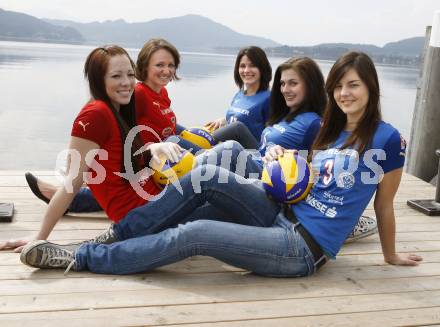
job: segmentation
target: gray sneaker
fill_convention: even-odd
[[[65,272],[68,272],[75,262],[74,257],[74,253],[78,247],[78,245],[59,245],[43,240],[29,242],[23,249],[20,256],[21,263],[33,267],[46,269],[53,268],[67,268]]]
[[[373,217],[362,215],[353,230],[348,237],[345,242],[345,243],[349,243],[369,236],[374,234],[378,232],[377,226],[377,222],[375,217]]]
[[[111,224],[109,228],[104,232],[101,234],[90,240],[86,241],[88,243],[109,244],[110,244],[118,241],[117,237],[113,229],[114,224]]]
[[[111,224],[109,228],[105,231],[97,236],[95,238],[83,241],[70,243],[69,242],[68,246],[74,246],[78,247],[83,244],[93,243],[100,244],[109,244],[120,241],[119,240],[113,230],[113,228],[114,224]]]

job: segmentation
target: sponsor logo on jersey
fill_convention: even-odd
[[[85,123],[85,124],[81,121],[79,121],[78,123],[83,129],[85,133],[86,131],[86,126],[91,124],[89,123]]]
[[[359,158],[359,154],[356,150],[350,149],[341,149],[334,148],[326,150],[325,149],[325,154],[328,155],[334,155],[349,156],[353,158]]]
[[[286,128],[285,128],[278,124],[276,124],[272,126],[273,128],[277,130],[281,133],[282,133],[282,134],[286,132]]]
[[[236,113],[243,115],[249,116],[250,111],[242,108],[240,108],[232,107],[231,110]]]
[[[337,186],[346,189],[350,189],[354,186],[355,182],[355,178],[353,174],[349,172],[343,172],[339,174],[337,180]]]
[[[335,207],[330,208],[315,198],[310,194],[309,194],[306,199],[305,201],[312,207],[320,212],[327,217],[332,218],[334,218],[338,213]]]
[[[167,109],[162,109],[160,110],[163,116],[164,115],[165,115],[173,112],[171,108],[165,108]]]
[[[172,129],[171,127],[167,127],[162,130],[162,134],[163,138],[166,138],[170,136],[171,134],[172,136]]]
[[[327,199],[329,203],[335,203],[333,204],[343,205],[344,203],[344,196],[338,196],[334,195],[327,191],[326,190],[323,194],[324,198],[326,198]]]

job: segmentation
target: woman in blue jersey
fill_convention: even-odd
[[[265,53],[261,48],[254,46],[250,46],[240,50],[236,58],[234,69],[234,80],[239,90],[234,96],[224,118],[220,118],[205,125],[206,128],[212,131],[214,137],[217,141],[236,140],[245,148],[254,150],[257,146],[269,115],[269,99],[270,97],[269,84],[272,78],[272,69]]]
[[[275,145],[279,145],[287,149],[305,150],[309,150],[320,128],[320,122],[327,100],[324,87],[324,78],[318,65],[311,59],[307,57],[291,58],[280,65],[275,72],[273,85],[271,95],[271,108],[267,123],[267,127],[263,130],[259,146],[259,150],[262,156],[264,156],[267,148]]]
[[[71,268],[75,270],[88,270],[98,273],[126,274],[146,271],[196,255],[211,256],[227,263],[265,276],[294,277],[311,275],[329,259],[335,257],[341,246],[370,200],[375,193],[374,207],[378,220],[384,260],[393,265],[417,265],[422,258],[414,254],[399,254],[395,252],[395,221],[393,203],[401,178],[405,154],[405,143],[396,129],[381,120],[379,105],[379,84],[374,64],[368,56],[362,53],[350,52],[339,58],[330,71],[326,85],[326,90],[330,100],[323,118],[323,126],[313,146],[313,150],[321,150],[314,155],[313,166],[320,173],[307,200],[284,209],[266,198],[260,183],[255,181],[251,183],[238,176],[219,167],[208,165],[199,166],[196,170],[211,174],[213,178],[200,180],[198,189],[188,174],[181,181],[185,196],[176,196],[170,188],[161,199],[174,205],[162,207],[156,202],[133,210],[123,221],[112,228],[112,244],[85,243],[78,246],[62,246],[43,241],[35,241],[23,248],[20,261],[30,266],[42,268]],[[235,217],[235,223],[204,220],[193,221],[153,234],[141,229],[150,215],[158,215],[169,220],[180,220],[206,201],[221,208]],[[265,158],[270,161],[269,153]]]

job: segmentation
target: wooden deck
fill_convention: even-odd
[[[209,258],[197,257],[148,273],[129,276],[96,275],[88,272],[70,272],[66,278],[60,270],[40,270],[28,268],[20,263],[18,254],[6,251],[0,252],[0,326],[88,326],[92,325],[214,326],[400,326],[432,325],[440,323],[440,217],[427,217],[407,207],[405,200],[419,198],[434,198],[435,187],[405,174],[395,204],[397,219],[397,250],[404,252],[417,252],[425,258],[419,267],[397,267],[384,264],[377,235],[344,246],[337,260],[327,264],[315,275],[309,278],[281,279],[259,277]],[[12,238],[32,236],[38,230],[45,206],[28,191],[22,171],[1,171],[0,176],[0,202],[15,202],[14,223],[0,223],[0,241]],[[67,242],[91,238],[109,225],[107,219],[93,218],[64,217],[50,237],[55,242]],[[42,172],[36,175],[52,180],[51,173]],[[370,206],[367,212],[373,213]]]

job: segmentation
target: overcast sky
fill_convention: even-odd
[[[312,45],[331,42],[368,43],[382,46],[386,43],[416,36],[424,36],[426,25],[431,25],[434,12],[440,9],[440,0],[300,0],[218,0],[214,1],[204,0],[128,0],[124,1],[106,0],[0,0],[0,8],[29,14],[41,18],[67,19],[82,22],[113,20],[122,18],[128,22],[145,22],[153,19],[173,17],[188,14],[197,14],[202,15],[242,33],[266,37],[283,44],[292,45]]]

